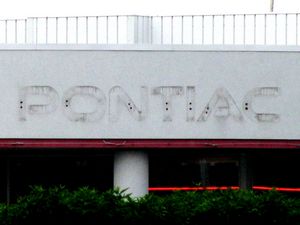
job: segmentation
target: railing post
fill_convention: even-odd
[[[145,16],[144,17],[138,16],[128,16],[127,21],[127,43],[130,44],[147,44],[151,43],[151,35],[153,31],[153,30],[150,29],[154,26],[152,26],[152,21],[151,17]]]
[[[81,17],[85,20],[85,32],[79,33],[79,27],[83,28],[78,22],[78,17],[74,17],[75,20],[64,17],[43,18],[31,17],[21,20],[16,19],[0,20],[3,36],[2,42],[7,44],[12,43],[19,44],[23,43],[30,44],[36,44],[49,43],[49,38],[55,38],[54,44],[63,43],[68,44],[72,34],[76,44],[83,43],[89,44],[91,39],[95,39],[88,36],[94,35],[97,43],[99,43],[99,38],[101,34],[106,40],[105,44],[119,44],[119,42],[124,42],[123,37],[127,40],[126,44],[175,44],[193,44],[195,43],[205,45],[207,41],[211,44],[216,44],[216,38],[222,38],[221,43],[225,46],[227,34],[232,28],[232,34],[228,33],[232,38],[232,45],[236,44],[237,33],[242,35],[242,44],[248,44],[252,39],[251,44],[257,45],[258,39],[262,39],[262,44],[269,45],[270,40],[274,40],[275,45],[290,45],[290,38],[291,34],[296,40],[292,43],[299,44],[299,37],[298,33],[299,27],[299,17],[298,13],[291,14],[287,13],[281,13],[277,14],[230,14],[191,16],[127,16],[127,24],[123,20],[124,16],[108,16],[102,17],[106,23],[102,29],[99,23],[98,16],[94,16],[96,27],[91,27],[93,20],[89,21],[90,17]],[[274,18],[274,32],[270,32],[269,26],[272,22],[271,18]],[[212,23],[207,25],[206,18],[212,18]],[[84,36],[85,33],[85,40],[79,42],[79,37]],[[61,29],[65,21],[65,33]],[[232,17],[232,24],[226,21]],[[253,16],[253,26],[249,21]],[[191,36],[191,41],[184,40]],[[95,34],[88,29],[96,30]],[[212,41],[207,40],[212,35]],[[285,26],[278,26],[284,22]],[[123,26],[127,26],[124,33]],[[191,27],[191,31],[184,27]],[[211,25],[211,29],[204,28]],[[220,17],[222,20],[215,20]],[[186,19],[190,17],[192,21]],[[47,20],[51,19],[51,23]],[[22,37],[24,31],[24,39]],[[282,35],[278,36],[280,32]],[[59,40],[63,38],[66,40]]]
[[[36,18],[29,18],[27,19],[26,32],[26,44],[36,44],[36,28],[35,24],[36,22]]]

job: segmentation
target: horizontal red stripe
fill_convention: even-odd
[[[224,186],[218,187],[212,186],[210,187],[149,187],[148,190],[151,191],[193,191],[212,190],[227,190],[231,189],[233,190],[237,190],[240,188],[236,186],[229,186],[231,187]],[[273,190],[284,192],[300,192],[300,188],[292,188],[274,187],[257,186],[253,186],[252,189],[254,190],[269,191],[275,189]]]
[[[300,188],[291,188],[277,187],[273,187],[275,188],[271,187],[257,186],[253,186],[252,189],[255,190],[271,190],[275,189],[276,191],[289,192],[300,192]]]
[[[147,189],[150,191],[190,191],[207,190],[222,190],[233,189],[235,190],[240,188],[238,187],[227,187],[223,186],[225,187],[151,187]]]
[[[172,140],[168,139],[109,139],[111,140],[103,139],[0,139],[0,148],[73,148],[121,148],[164,148],[168,149],[181,148],[197,149],[226,148],[230,148],[239,149],[243,148],[256,149],[296,149],[300,148],[300,140],[226,140],[208,140],[176,139]]]

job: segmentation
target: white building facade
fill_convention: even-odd
[[[264,157],[255,155],[279,150],[286,155],[286,161],[278,163],[284,167],[291,158],[297,158],[300,141],[300,129],[298,124],[300,109],[298,102],[300,98],[299,84],[300,58],[298,42],[298,14],[253,14],[241,15],[170,16],[164,17],[126,16],[45,18],[31,18],[23,20],[0,20],[0,66],[2,95],[0,102],[1,124],[0,135],[5,175],[4,188],[9,203],[14,178],[16,184],[39,184],[39,179],[21,183],[15,168],[28,164],[23,161],[29,154],[31,158],[45,154],[46,159],[63,152],[66,160],[76,156],[75,165],[85,167],[88,161],[82,160],[88,151],[91,159],[98,154],[104,154],[112,162],[103,169],[112,171],[106,173],[113,183],[112,187],[121,187],[136,196],[142,196],[153,190],[163,190],[163,179],[171,179],[165,188],[193,186],[197,187],[220,186],[236,186],[248,188],[253,186],[252,167],[248,161],[256,162],[257,157],[266,162]],[[238,183],[221,183],[209,181],[209,173],[216,179],[224,175],[212,171],[227,171],[214,166],[222,162],[230,167],[227,175]],[[293,177],[282,185],[291,183],[296,192],[298,183],[293,181]],[[184,176],[193,177],[189,181],[180,183]],[[102,158],[92,165],[104,163]],[[269,163],[261,163],[260,169]],[[76,150],[67,153],[68,149]],[[158,188],[152,187],[151,182]],[[275,182],[270,185],[278,186]],[[63,183],[63,176],[59,182]],[[62,159],[61,170],[64,164]]]

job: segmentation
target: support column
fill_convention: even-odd
[[[206,187],[209,185],[208,178],[208,168],[206,159],[201,159],[200,162],[200,168],[201,182],[201,186]]]
[[[10,160],[11,159],[7,158],[6,163],[6,202],[8,206],[10,203],[10,184],[11,182],[10,177],[11,179],[10,174],[10,168],[11,168],[10,164]]]
[[[239,164],[239,184],[240,188],[245,190],[246,189],[251,189],[252,187],[252,176],[251,165],[247,156],[245,153],[242,153],[240,157]]]
[[[133,197],[140,197],[145,195],[148,193],[149,179],[149,166],[148,153],[141,151],[128,151],[120,151],[115,153],[114,160],[114,187],[118,187],[122,190],[127,189],[126,193],[131,193]]]

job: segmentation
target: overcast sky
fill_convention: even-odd
[[[270,0],[4,0],[1,1],[0,14],[0,18],[21,18],[33,16],[82,16],[109,15],[165,15],[183,15],[192,14],[197,15],[201,14],[224,13],[262,13],[269,12],[270,8]],[[275,0],[274,12],[300,12],[300,0]]]

